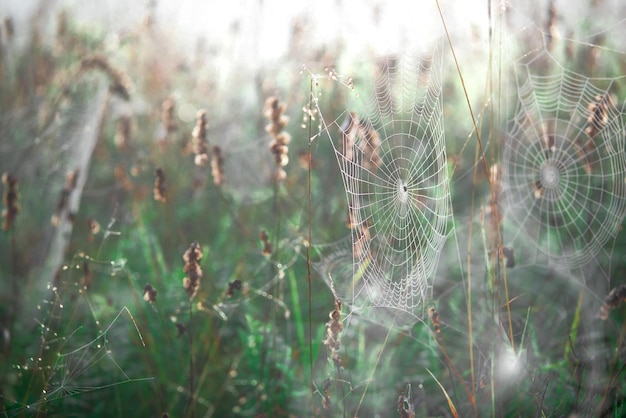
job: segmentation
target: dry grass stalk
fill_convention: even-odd
[[[355,112],[350,112],[342,124],[340,128],[342,135],[342,153],[344,157],[348,160],[352,161],[354,157],[354,146],[356,142],[356,138],[358,121],[358,117]]]
[[[212,145],[211,166],[211,170],[214,184],[219,187],[224,183],[225,179],[224,164],[224,160],[221,148],[217,145]]]
[[[92,282],[92,272],[89,266],[89,262],[85,259],[82,264],[82,272],[83,274],[81,280],[81,284],[84,290],[86,290],[91,286]]]
[[[162,203],[167,203],[166,186],[165,176],[163,170],[160,168],[156,168],[154,173],[155,175],[155,180],[154,187],[153,191],[154,199],[155,200]]]
[[[553,40],[560,38],[560,33],[558,27],[558,20],[559,18],[556,6],[552,0],[549,5],[546,26],[547,42],[546,46],[548,50],[552,50],[554,45]]]
[[[260,239],[263,245],[262,254],[266,257],[270,257],[272,253],[272,246],[267,233],[263,228],[260,232]]]
[[[64,211],[68,209],[69,199],[72,193],[77,186],[78,176],[78,169],[70,171],[66,175],[66,180],[64,188],[61,191],[59,199],[55,210],[55,214],[52,216],[51,221],[52,225],[57,226],[61,223],[61,216]],[[72,220],[72,214],[68,214],[68,219]]]
[[[503,217],[499,209],[499,205],[501,194],[502,189],[501,184],[501,171],[497,163],[491,166],[489,174],[489,179],[493,192],[488,206],[485,211],[488,216],[494,216],[494,226],[501,225]]]
[[[193,241],[183,256],[184,263],[183,271],[186,275],[183,280],[183,286],[191,301],[195,297],[199,289],[203,272],[200,266],[200,262],[202,258],[202,253],[198,241]]]
[[[286,180],[286,173],[283,168],[289,163],[288,150],[288,145],[291,140],[291,136],[283,130],[290,119],[284,115],[286,109],[285,105],[281,103],[277,97],[272,96],[266,99],[264,113],[266,117],[270,122],[265,129],[272,138],[269,147],[271,152],[274,156],[277,167],[276,176],[276,181],[280,182]]]
[[[207,114],[205,110],[200,110],[197,115],[197,121],[192,133],[192,149],[195,156],[194,163],[198,166],[205,166],[209,160],[209,154],[207,135],[208,131]]]
[[[150,283],[147,283],[144,287],[143,292],[144,290],[143,299],[147,302],[152,303],[156,302],[156,298],[158,293],[156,289],[154,289]]]
[[[16,177],[7,172],[2,175],[2,182],[5,186],[3,197],[4,208],[2,213],[3,223],[3,229],[8,230],[12,229],[16,217],[19,212],[18,198],[18,194],[17,190],[18,186],[18,181]]]
[[[612,289],[609,293],[605,299],[604,303],[601,307],[598,315],[600,319],[604,320],[608,319],[608,315],[610,311],[618,307],[621,303],[626,302],[626,284],[622,284]]]

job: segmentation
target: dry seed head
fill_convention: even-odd
[[[433,307],[430,307],[428,313],[429,313],[429,317],[433,325],[437,340],[441,340],[442,336],[441,335],[440,323],[439,314],[437,310]]]
[[[242,284],[241,280],[237,279],[228,283],[227,296],[228,298],[232,298],[234,295],[235,290],[241,291],[243,287]]]
[[[4,189],[3,200],[4,208],[2,212],[3,222],[3,230],[10,230],[14,224],[16,216],[19,211],[17,186],[18,188],[18,182],[16,177],[6,171],[2,176],[2,182],[5,186]]]
[[[207,115],[205,110],[200,110],[197,115],[197,121],[192,133],[192,150],[195,155],[194,162],[196,166],[205,166],[209,161],[208,152],[209,154],[207,135],[208,130]]]
[[[143,291],[144,291],[143,299],[147,302],[153,303],[156,302],[156,297],[158,293],[151,285],[151,284],[147,283],[144,287]]]
[[[219,187],[223,184],[225,179],[224,168],[224,160],[221,148],[217,145],[213,145],[212,147],[211,166],[211,170],[214,184]]]
[[[277,168],[276,170],[275,179],[278,183],[286,180],[286,173],[283,168],[289,163],[288,152],[289,150],[288,145],[291,140],[291,136],[286,132],[283,131],[288,122],[288,117],[284,115],[285,109],[285,105],[281,103],[277,97],[273,96],[266,99],[264,115],[270,122],[265,129],[272,138],[269,147],[270,151],[274,157]]]
[[[117,126],[116,133],[114,138],[114,142],[119,151],[124,151],[128,150],[130,144],[131,130],[131,120],[130,116],[121,116],[117,122]]]
[[[378,153],[378,149],[380,145],[380,138],[378,132],[369,124],[359,120],[358,123],[358,132],[362,138],[359,142],[359,146],[365,155],[364,162],[364,166],[371,171],[374,171],[383,163]]]
[[[93,219],[89,219],[88,222],[88,227],[89,229],[91,234],[96,235],[101,231],[101,227],[97,220]]]
[[[343,328],[341,311],[342,305],[341,300],[335,297],[335,309],[330,312],[329,315],[330,321],[326,323],[326,337],[322,343],[330,349],[332,362],[338,370],[341,366],[341,360],[339,354],[339,350],[341,346],[339,335]]]
[[[262,254],[267,257],[271,256],[272,252],[272,246],[269,239],[267,232],[263,229],[260,232],[260,239],[263,244]]]
[[[175,102],[173,98],[168,98],[163,101],[162,106],[162,110],[161,114],[163,126],[167,134],[175,133],[178,129],[178,125],[175,119],[174,113],[175,107]]]
[[[605,299],[604,303],[601,307],[599,311],[598,315],[600,319],[604,320],[608,319],[608,315],[610,311],[618,307],[621,303],[626,302],[626,284],[622,284],[612,289],[609,293]]]
[[[154,173],[155,175],[155,180],[153,192],[154,200],[158,201],[162,203],[167,203],[166,188],[165,176],[163,171],[161,168],[157,168]]]
[[[203,273],[200,264],[202,257],[200,246],[197,241],[193,241],[183,255],[184,264],[183,271],[186,275],[183,280],[183,286],[191,301],[195,297],[199,289],[201,280]]]
[[[588,126],[585,131],[589,138],[593,139],[597,134],[609,121],[609,110],[615,107],[614,99],[608,94],[601,96],[596,96],[594,101],[590,103],[587,108],[589,114],[587,120]]]

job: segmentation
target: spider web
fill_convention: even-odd
[[[378,62],[374,70],[373,85],[366,87],[355,86],[354,100],[340,116],[325,126],[325,132],[329,135],[342,176],[348,204],[348,225],[351,230],[351,243],[339,242],[331,259],[322,262],[322,275],[327,276],[332,270],[338,272],[340,277],[333,277],[333,285],[339,295],[344,295],[356,311],[371,308],[384,308],[378,311],[391,313],[397,324],[422,317],[425,301],[431,297],[433,274],[437,266],[439,255],[449,233],[451,213],[444,135],[441,89],[441,59],[440,48],[430,54],[390,56]],[[352,259],[352,269],[341,267],[348,259]],[[350,79],[345,84],[353,88]],[[338,78],[332,71],[331,78]]]
[[[616,103],[613,95],[618,79],[595,79],[564,68],[545,47],[526,55],[514,64],[517,99],[515,114],[509,122],[506,138],[503,142],[502,165],[502,212],[504,217],[505,239],[514,246],[525,245],[531,263],[541,262],[554,267],[574,270],[586,266],[600,254],[610,259],[606,244],[616,237],[626,211],[626,159],[624,153],[624,106]]]

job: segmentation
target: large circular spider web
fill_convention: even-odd
[[[518,103],[515,115],[511,121],[503,151],[502,200],[504,218],[511,231],[505,241],[514,242],[521,238],[528,239],[537,256],[545,257],[549,264],[574,269],[588,264],[618,232],[626,210],[626,159],[624,153],[624,108],[615,104],[611,92],[615,79],[592,79],[568,70],[557,64],[545,49],[527,56],[515,65]],[[557,70],[546,75],[544,70],[547,61]]]
[[[366,99],[358,92],[355,102],[333,122],[339,133],[331,139],[343,180],[348,204],[348,223],[352,233],[351,251],[346,254],[345,247],[338,258],[345,260],[347,254],[352,258],[351,277],[334,278],[334,286],[340,294],[348,294],[355,310],[362,308],[387,308],[401,322],[406,318],[420,318],[423,314],[425,300],[431,297],[432,277],[448,233],[451,211],[445,148],[441,91],[441,54],[424,57],[401,56],[384,59],[377,66],[371,93]]]

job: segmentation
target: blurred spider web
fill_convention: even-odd
[[[576,66],[573,57],[557,58],[558,50],[546,33],[538,31],[532,32],[540,41],[540,47],[532,50],[513,62],[516,109],[508,124],[506,136],[502,143],[501,210],[505,243],[520,252],[525,263],[542,265],[572,271],[581,271],[600,260],[612,260],[612,249],[609,244],[618,235],[626,210],[626,157],[624,153],[624,106],[617,98],[624,76],[609,78],[609,67],[601,68],[604,78],[589,76],[594,64]],[[573,45],[586,50],[603,49],[600,45]],[[573,40],[565,40],[566,48],[572,48]],[[604,279],[610,279],[608,272]]]
[[[327,135],[332,146],[341,172],[347,199],[348,225],[351,231],[351,240],[338,242],[325,249],[331,251],[316,264],[321,275],[328,280],[332,277],[334,290],[356,311],[369,316],[373,307],[382,315],[395,319],[396,325],[415,322],[423,316],[426,301],[431,298],[433,277],[442,248],[451,229],[451,208],[444,134],[441,86],[442,54],[439,46],[426,53],[392,55],[378,61],[374,66],[371,85],[361,85],[330,71],[330,78],[353,90],[345,110],[331,120],[328,111],[318,104],[318,111],[322,120],[322,135]]]

